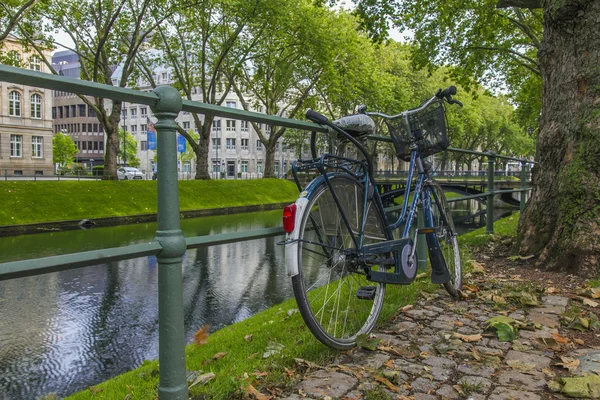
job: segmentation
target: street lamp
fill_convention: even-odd
[[[123,137],[123,162],[124,166],[127,166],[126,144],[126,121],[127,109],[123,108],[122,112],[123,116],[123,132],[124,130]]]

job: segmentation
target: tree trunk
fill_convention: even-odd
[[[208,159],[209,157],[208,151],[209,152],[210,135],[211,133],[212,123],[207,123],[205,122],[202,127],[202,131],[200,133],[200,137],[198,145],[198,148],[194,151],[196,156],[196,169],[195,180],[210,180],[209,165]]]
[[[108,180],[117,180],[118,178],[116,173],[117,169],[117,157],[120,152],[121,141],[119,139],[119,125],[121,110],[121,102],[117,105],[113,103],[113,109],[111,114],[105,120],[108,122],[103,125],[101,120],[98,121],[102,124],[105,131],[106,139],[106,143],[104,157],[104,172],[103,179]]]
[[[263,176],[263,178],[275,178],[274,172],[275,152],[275,141],[265,146],[266,153],[265,156],[265,166]]]
[[[537,147],[538,163],[533,170],[533,192],[520,221],[517,246],[522,255],[539,254],[538,266],[588,273],[598,273],[600,261],[600,77],[598,63],[600,56],[600,30],[597,25],[600,20],[600,1],[558,0],[544,1],[544,35],[539,55],[543,81],[542,111]]]

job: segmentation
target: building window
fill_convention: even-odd
[[[21,135],[10,135],[10,156],[13,157],[22,157],[22,148],[23,136]]]
[[[162,80],[166,83],[168,82],[167,77],[168,76],[167,73],[162,73]]]
[[[257,171],[258,173],[262,173],[263,171],[263,166],[262,161],[258,161],[257,166]]]
[[[132,125],[131,128],[131,132],[133,135],[137,135],[137,130],[138,126],[136,125]]]
[[[226,148],[230,150],[235,150],[236,146],[236,139],[234,138],[227,138],[226,141]]]
[[[62,119],[63,117],[63,108],[59,106],[58,108],[57,106],[58,114],[58,118]]]
[[[249,122],[247,121],[241,121],[241,131],[244,132],[248,132],[249,128]]]
[[[57,117],[56,107],[52,107],[52,119],[56,119]]]
[[[34,174],[37,176],[41,176],[43,175],[43,171],[41,170],[35,170]]]
[[[31,118],[36,119],[41,119],[42,117],[42,99],[41,95],[37,94],[33,94],[32,96],[31,94]]]
[[[77,115],[77,106],[75,105],[71,105],[71,115],[74,117],[78,116]]]
[[[19,92],[15,91],[11,91],[9,94],[9,115],[11,116],[15,116],[20,117],[21,115],[21,95]]]
[[[96,117],[97,115],[95,111],[92,107],[88,107],[88,117]]]
[[[141,132],[142,134],[146,134],[147,132],[147,125],[145,124],[141,124]]]
[[[141,147],[141,151],[147,151],[148,149],[147,143],[149,142],[146,141],[141,141],[140,143]]]
[[[86,104],[79,104],[78,106],[79,112],[79,116],[81,117],[85,117],[86,115]]]
[[[221,120],[213,120],[212,125],[212,130],[215,131],[220,131],[221,129]]]
[[[43,137],[39,136],[32,136],[32,158],[42,158],[43,155],[42,151],[43,147]]]
[[[137,108],[133,107],[135,108],[130,108],[130,116],[133,118],[137,118]]]
[[[184,123],[183,121],[183,129],[188,130],[190,129],[190,123],[189,121],[185,121]]]
[[[271,132],[271,127],[270,125],[266,125],[266,133],[268,136]]]
[[[258,151],[262,151],[262,142],[259,140],[257,140],[256,147]]]
[[[40,57],[36,55],[32,55],[29,60],[29,69],[36,71],[41,71],[41,61]]]
[[[236,121],[234,120],[226,120],[226,131],[235,131],[236,127]]]
[[[279,143],[276,143],[275,147],[275,151],[279,151]]]
[[[92,141],[88,141],[88,150],[90,150],[91,152],[92,148]]]
[[[220,149],[221,142],[221,138],[212,138],[212,144],[213,148]]]
[[[19,52],[15,50],[12,50],[7,52],[8,60],[9,65],[21,67],[21,56]]]
[[[21,170],[14,170],[13,173],[13,175],[18,176],[23,176],[23,171]]]
[[[249,139],[241,139],[241,149],[244,150],[248,150],[249,144]]]
[[[234,101],[226,101],[226,107],[229,108],[234,108],[235,110],[236,106],[236,102]]]
[[[87,143],[86,141],[82,141],[81,143],[82,147],[82,150],[87,150]]]
[[[241,172],[248,172],[248,161],[242,161],[241,164]]]
[[[64,112],[65,118],[69,118],[70,116],[69,106],[64,106]]]
[[[99,151],[104,151],[104,142],[102,141],[100,142],[99,143]]]

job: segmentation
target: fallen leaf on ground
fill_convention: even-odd
[[[410,305],[407,305],[401,308],[400,311],[405,312],[413,308],[415,306],[408,304]]]
[[[546,349],[548,348],[554,350],[560,350],[561,348],[560,344],[559,344],[555,338],[540,337],[539,336],[534,344],[538,349]]]
[[[563,356],[560,357],[560,358],[562,362],[555,365],[560,366],[567,369],[571,372],[575,371],[579,366],[580,365],[580,361],[579,359]]]
[[[295,374],[295,370],[290,370],[286,367],[284,367],[285,372],[288,376],[289,377],[293,377]]]
[[[263,377],[268,376],[268,372],[263,372],[256,370],[250,375],[252,375],[256,377]]]
[[[561,344],[566,344],[570,342],[570,341],[568,338],[564,337],[557,333],[553,333],[552,335],[553,337],[556,341],[557,342]]]
[[[206,344],[208,341],[210,326],[208,325],[204,325],[195,332],[194,337],[194,343],[199,346]]]
[[[94,395],[98,393],[103,391],[105,389],[101,388],[97,388],[93,386],[88,386],[88,390]]]
[[[257,400],[269,400],[273,397],[264,394],[260,392],[255,388],[252,385],[248,385],[248,387],[246,390],[248,394],[252,396]]]
[[[211,380],[215,378],[216,375],[214,373],[210,372],[210,373],[203,374],[197,377],[189,386],[190,388],[198,384],[204,385],[205,384]]]
[[[229,353],[225,352],[219,352],[214,355],[213,356],[213,360],[217,360],[222,358],[226,356]]]
[[[546,289],[546,293],[549,294],[558,293],[558,290],[557,289],[553,287],[550,287]]]
[[[595,299],[599,299],[600,297],[600,288],[591,288],[591,297]]]
[[[323,367],[317,364],[303,359],[297,358],[295,358],[294,361],[296,364],[296,365],[305,367],[318,369],[322,369]]]
[[[584,340],[580,339],[579,340],[578,338],[573,340],[576,344],[580,345],[584,345],[585,344]]]
[[[545,375],[549,377],[555,377],[556,375],[552,369],[548,368],[543,368],[542,371],[544,374]]]
[[[485,274],[486,271],[485,270],[484,265],[474,260],[470,260],[466,262],[469,262],[472,268],[472,272],[476,274]]]
[[[284,345],[279,343],[273,342],[269,342],[263,354],[263,358],[268,358],[272,356],[273,355],[281,353],[281,352],[285,347]]]
[[[594,308],[598,307],[599,303],[596,302],[592,300],[587,298],[582,298],[583,304],[584,304]]]
[[[420,279],[428,277],[428,273],[424,272],[425,273],[421,273],[417,275],[416,275],[415,279]]]
[[[244,339],[247,342],[251,342],[253,338],[253,334],[249,334],[245,336]]]
[[[474,285],[464,284],[463,287],[465,289],[468,291],[475,293],[479,292],[479,288],[478,287]]]
[[[379,382],[383,383],[387,388],[397,393],[400,393],[400,389],[394,385],[387,379],[382,377],[376,376],[375,375],[374,379]]]
[[[291,309],[289,309],[286,313],[287,317],[290,317],[294,315],[299,312],[299,309],[295,308]]]
[[[517,338],[517,330],[512,326],[519,322],[511,318],[504,316],[499,315],[491,318],[486,321],[487,329],[491,328],[495,329],[498,337],[498,340],[502,342],[512,341]]]
[[[472,343],[473,342],[477,342],[481,340],[482,338],[482,334],[468,335],[461,334],[457,332],[454,332],[452,336],[461,340],[464,342]]]

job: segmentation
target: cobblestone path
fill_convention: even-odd
[[[393,322],[372,334],[373,351],[361,347],[342,354],[331,365],[323,366],[310,365],[291,395],[282,398],[292,400],[304,398],[319,399],[413,399],[417,400],[450,399],[483,399],[492,400],[515,399],[535,400],[542,399],[566,399],[565,392],[572,398],[600,398],[600,377],[593,372],[600,369],[600,349],[584,345],[584,340],[569,338],[565,328],[560,327],[560,319],[574,299],[565,294],[550,294],[542,289],[526,291],[527,282],[519,282],[507,275],[483,276],[466,287],[464,299],[454,302],[443,290],[425,294],[417,303],[401,310]],[[566,387],[561,378],[567,376],[586,376],[592,381],[571,381]],[[500,322],[496,327],[490,327],[489,319],[500,316]]]

